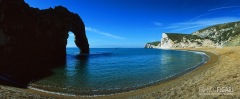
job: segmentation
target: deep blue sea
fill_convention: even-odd
[[[149,86],[171,78],[177,77],[186,73],[192,70],[205,63],[209,59],[205,54],[198,52],[183,51],[169,50],[153,49],[133,48],[92,48],[90,51],[90,55],[79,55],[79,49],[75,48],[67,48],[67,61],[66,65],[60,67],[53,70],[54,74],[46,78],[40,80],[31,84],[34,86],[38,86],[37,88],[45,90],[54,92],[71,94],[84,95],[92,95],[111,94],[120,92],[133,90],[135,89]]]

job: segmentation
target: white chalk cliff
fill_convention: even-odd
[[[236,22],[221,24],[205,28],[197,31],[191,34],[173,33],[162,33],[162,37],[158,45],[156,47],[156,43],[154,46],[149,43],[148,42],[149,45],[148,46],[152,48],[170,49],[173,48],[188,48],[207,47],[215,47],[234,46],[240,46],[240,21],[238,22]],[[145,48],[147,48],[146,45]]]
[[[168,48],[172,48],[174,44],[174,42],[170,39],[169,38],[167,34],[166,33],[162,33],[162,37],[161,42],[159,48],[168,49]]]

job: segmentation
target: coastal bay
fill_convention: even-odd
[[[6,86],[0,86],[1,98],[11,98],[9,97],[18,98],[24,97],[31,98],[29,97],[40,98],[65,98],[69,99],[76,98],[131,98],[135,99],[140,98],[203,98],[208,97],[215,98],[213,97],[232,98],[236,98],[240,96],[240,88],[239,86],[240,82],[239,73],[240,65],[239,67],[240,61],[237,60],[240,58],[240,47],[225,47],[223,48],[205,48],[183,49],[177,49],[180,50],[188,50],[201,51],[206,52],[207,55],[210,56],[210,60],[204,65],[199,67],[195,70],[183,76],[164,82],[148,87],[135,90],[129,92],[125,92],[117,94],[102,96],[67,96],[41,92],[29,89],[24,89]],[[200,94],[201,88],[232,88],[232,91],[230,93],[218,92],[207,94]]]
[[[67,2],[63,1],[51,1],[47,2],[28,0],[0,0],[0,99],[27,99],[31,98],[50,99],[60,98],[69,99],[89,98],[104,99],[150,99],[154,98],[173,99],[197,99],[214,98],[235,99],[240,97],[240,60],[240,13],[239,7],[240,2],[229,0],[217,1],[197,0],[192,2],[175,0],[168,1],[154,0],[128,1],[116,0],[112,1],[108,0],[74,1]],[[146,44],[144,48],[142,48],[144,43]]]

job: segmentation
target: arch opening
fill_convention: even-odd
[[[77,47],[74,41],[75,40],[75,36],[73,32],[69,31],[68,34],[67,43],[66,48],[77,48]]]

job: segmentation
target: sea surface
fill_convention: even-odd
[[[79,55],[79,49],[75,48],[67,48],[67,60],[66,64],[57,68],[53,70],[54,74],[48,77],[32,83],[30,87],[35,89],[65,94],[74,95],[99,95],[112,94],[121,92],[125,91],[129,91],[140,88],[145,87],[176,77],[183,75],[192,70],[205,63],[209,59],[204,53],[187,51],[166,50],[156,49],[130,48],[92,48],[90,51],[90,55]]]

